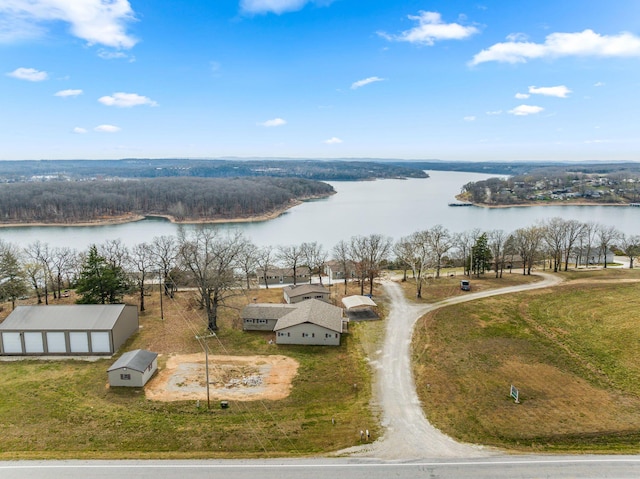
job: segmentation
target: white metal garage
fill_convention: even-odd
[[[137,306],[118,304],[116,305],[67,305],[45,306],[18,306],[0,325],[0,355],[111,355],[139,328]]]

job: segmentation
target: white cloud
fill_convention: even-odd
[[[70,25],[71,34],[86,41],[91,45],[100,44],[108,47],[129,49],[134,46],[137,40],[126,32],[126,27],[128,23],[135,20],[134,13],[128,0],[75,0],[71,1],[59,0],[3,0],[0,4],[0,17],[4,17],[0,25],[0,40],[9,41],[42,35],[45,31],[44,24],[55,22],[63,22]]]
[[[85,128],[79,127],[75,127],[73,130],[74,133],[79,134],[85,134],[88,132]]]
[[[472,122],[476,120],[476,117],[474,116],[465,116],[463,119],[463,120],[468,122]]]
[[[65,89],[67,90],[62,90],[55,93],[54,96],[61,97],[74,97],[83,94],[83,90],[79,89]]]
[[[605,83],[603,82],[596,82],[594,85],[594,87],[600,87],[605,86]]]
[[[116,126],[107,124],[102,124],[104,125],[95,126],[94,131],[98,132],[113,133],[117,132],[121,130],[121,128]]]
[[[487,111],[486,114],[492,116],[496,115],[500,115],[504,112],[501,110],[497,110],[493,111]]]
[[[541,112],[545,109],[539,106],[527,105],[523,104],[509,111],[509,113],[518,116],[526,116],[536,114]]]
[[[108,106],[114,106],[124,108],[138,106],[142,105],[157,106],[157,103],[146,96],[142,96],[135,93],[116,92],[111,96],[104,96],[98,99],[99,102]]]
[[[403,41],[432,46],[436,41],[443,40],[457,40],[464,39],[480,31],[472,26],[464,26],[457,23],[445,23],[442,21],[441,14],[437,12],[420,11],[417,16],[409,15],[408,18],[418,22],[417,26],[411,29],[395,35],[382,32],[378,32],[379,35],[388,40],[393,41]]]
[[[287,123],[285,119],[279,118],[275,118],[259,123],[258,122],[258,126],[269,127],[277,127],[285,125]]]
[[[240,5],[242,11],[246,13],[255,14],[263,14],[270,13],[281,14],[287,12],[298,11],[305,7],[306,4],[313,3],[323,6],[329,5],[334,0],[241,0]]]
[[[351,89],[357,89],[361,87],[372,83],[377,82],[385,81],[385,79],[377,77],[378,76],[372,76],[374,77],[370,77],[355,82],[351,85]]]
[[[530,97],[530,95],[525,93],[516,93],[515,96],[516,99],[526,99]]]
[[[571,33],[554,33],[547,36],[543,44],[521,41],[511,41],[495,44],[475,55],[470,63],[472,65],[493,61],[512,63],[524,63],[531,59],[543,58],[547,57],[554,58],[570,56],[623,57],[640,57],[640,37],[624,32],[614,36],[596,34],[593,30],[588,29],[581,32]]]
[[[19,79],[28,81],[35,82],[43,81],[48,79],[48,73],[44,71],[39,71],[35,69],[31,68],[24,68],[22,67],[6,74],[8,76]]]
[[[324,141],[325,144],[339,144],[343,143],[343,139],[342,141],[341,139],[336,137],[332,137]]]
[[[549,87],[540,87],[530,86],[528,90],[530,94],[537,94],[547,96],[551,96],[561,98],[566,98],[568,94],[573,92],[564,85],[559,86]]]
[[[129,64],[135,62],[135,56],[125,53],[121,51],[113,51],[104,49],[100,49],[97,55],[101,58],[107,60],[116,60],[121,59],[128,60]]]

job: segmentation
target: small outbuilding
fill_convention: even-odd
[[[353,296],[343,297],[342,302],[345,307],[347,315],[350,321],[374,320],[379,318],[379,317],[374,308],[378,305],[368,296],[354,295]]]
[[[283,290],[283,295],[285,300],[288,304],[292,304],[311,299],[315,299],[327,302],[330,300],[330,290],[321,285],[315,284],[303,284],[299,285],[284,286]]]
[[[108,355],[114,354],[131,335],[138,331],[139,325],[138,313],[136,305],[114,304],[106,305],[61,305],[39,306],[18,306],[0,325],[0,355],[22,356],[27,355],[59,355],[63,356]]]
[[[143,387],[153,375],[157,369],[157,355],[159,354],[145,350],[138,349],[126,352],[107,370],[108,374],[109,384],[112,387]]]

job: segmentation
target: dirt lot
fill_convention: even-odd
[[[209,392],[212,400],[231,400],[242,401],[283,399],[289,395],[292,381],[298,371],[298,362],[285,356],[225,356],[209,355]],[[145,396],[149,399],[159,401],[206,400],[207,396],[206,383],[205,358],[204,353],[183,355],[172,355],[167,358],[166,365],[145,385]]]

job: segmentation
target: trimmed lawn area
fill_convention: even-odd
[[[519,450],[557,452],[563,451],[640,453],[640,327],[640,276],[634,271],[612,270],[606,271],[565,273],[566,282],[555,288],[484,299],[441,309],[423,317],[416,326],[413,344],[414,371],[420,398],[430,421],[446,433],[464,441]],[[521,404],[515,404],[509,395],[511,384],[519,388]]]

